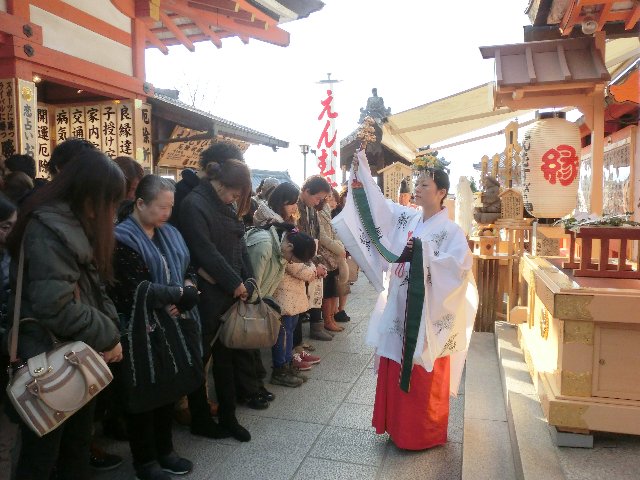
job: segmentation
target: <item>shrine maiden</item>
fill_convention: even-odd
[[[399,205],[385,198],[371,175],[366,157],[361,150],[354,160],[346,206],[333,222],[340,239],[380,294],[369,324],[367,343],[375,347],[378,379],[372,425],[380,435],[386,431],[399,448],[411,450],[427,449],[446,442],[450,394],[457,394],[478,304],[477,291],[471,270],[472,256],[464,233],[449,217],[443,203],[449,188],[449,177],[443,170],[425,169],[418,171],[414,202],[421,208],[417,210]]]

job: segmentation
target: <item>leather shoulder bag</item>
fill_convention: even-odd
[[[221,341],[227,348],[238,349],[256,349],[272,347],[276,343],[281,325],[281,318],[280,313],[266,303],[262,297],[255,279],[249,279],[247,283],[252,283],[258,296],[257,301],[252,303],[239,300],[221,316],[221,325],[212,342],[212,345],[219,336]]]
[[[7,389],[8,396],[20,417],[40,438],[55,429],[91,400],[112,381],[113,377],[110,370],[100,354],[82,341],[75,341],[60,343],[54,337],[54,348],[31,358],[14,369],[18,362],[17,356],[19,328],[21,322],[38,320],[29,318],[20,320],[24,266],[24,244],[20,251],[14,309],[13,326],[10,337],[10,379]],[[76,287],[75,298],[79,302],[79,293]]]

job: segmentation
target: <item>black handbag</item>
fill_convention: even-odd
[[[196,390],[204,381],[204,372],[202,360],[201,333],[198,321],[187,314],[173,318],[163,309],[154,309],[148,294],[150,283],[146,281],[140,284],[135,293],[134,305],[129,324],[121,339],[124,355],[121,364],[123,396],[126,410],[132,413],[142,413],[172,403]]]

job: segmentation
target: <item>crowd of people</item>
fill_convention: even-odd
[[[175,419],[190,425],[191,434],[211,438],[232,437],[243,442],[251,441],[251,433],[237,421],[236,406],[242,403],[253,409],[266,409],[275,398],[267,383],[295,388],[307,382],[306,372],[321,361],[309,340],[302,336],[302,322],[309,320],[311,340],[331,341],[350,319],[344,310],[349,292],[348,254],[332,227],[331,220],[342,208],[344,200],[321,175],[307,178],[301,188],[267,177],[253,193],[251,175],[240,150],[232,143],[215,143],[201,154],[199,171],[185,170],[179,183],[148,173],[132,158],[122,156],[112,160],[84,139],[70,138],[55,147],[48,165],[49,180],[37,179],[34,159],[23,154],[6,158],[0,196],[0,316],[2,391],[0,395],[0,479],[89,479],[91,468],[116,469],[123,460],[97,448],[93,439],[98,421],[104,434],[129,443],[138,480],[161,480],[192,471],[193,464],[174,450],[171,427]],[[4,370],[14,371],[30,357],[53,348],[51,335],[60,341],[81,340],[103,356],[115,377],[108,387],[49,434],[37,436],[20,417],[4,392],[9,379]],[[259,350],[227,348],[217,336],[223,314],[237,301],[258,302],[258,295],[281,315],[280,333],[272,349],[271,374],[267,372]],[[21,248],[25,255],[19,318],[36,318],[35,326],[20,328],[17,363],[9,365],[8,346]],[[212,373],[215,400],[209,398],[208,371]]]

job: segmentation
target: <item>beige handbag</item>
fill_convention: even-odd
[[[307,287],[307,294],[309,301],[309,308],[322,308],[323,292],[323,278],[317,278],[310,282]]]
[[[359,273],[359,267],[358,265],[353,258],[354,257],[349,256],[347,259],[347,263],[349,268],[349,277],[348,281],[351,283],[355,283],[357,281]]]
[[[255,280],[250,278],[247,283],[252,283],[257,293],[257,301],[253,303],[238,300],[221,318],[222,323],[212,342],[212,346],[219,335],[221,343],[230,349],[252,349],[269,348],[276,344],[281,325],[281,314],[265,303]]]
[[[7,394],[16,410],[22,419],[37,435],[41,437],[55,429],[85,405],[110,383],[113,378],[110,370],[100,355],[88,345],[80,341],[57,343],[53,349],[30,358],[11,375],[7,390]],[[21,246],[18,269],[13,324],[10,339],[10,359],[12,367],[17,364],[17,355],[19,328],[21,322],[38,320],[32,319],[19,319],[21,303],[24,263],[24,252]]]

